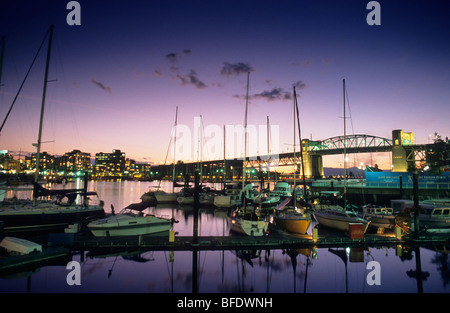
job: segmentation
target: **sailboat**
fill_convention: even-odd
[[[370,223],[371,222],[367,220],[358,216],[355,212],[346,210],[346,209],[338,205],[334,205],[322,210],[318,210],[318,207],[313,213],[314,217],[318,223],[324,226],[342,231],[349,231],[350,224],[363,224],[363,232],[365,233]],[[344,206],[346,206],[346,198],[347,176],[347,164],[346,145],[347,145],[346,138],[347,140],[346,131],[346,118],[345,114],[346,110],[345,98],[346,94],[345,85],[345,78],[343,81],[343,96],[344,118]]]
[[[101,218],[105,216],[103,205],[103,201],[93,205],[88,204],[90,200],[89,196],[98,195],[94,192],[87,192],[87,178],[85,178],[85,184],[83,189],[49,190],[44,188],[38,184],[40,167],[40,155],[42,131],[45,104],[46,90],[48,78],[48,72],[50,60],[52,38],[54,26],[52,24],[48,32],[49,37],[45,71],[44,83],[40,117],[39,130],[37,144],[32,144],[37,147],[35,180],[32,201],[24,201],[17,203],[3,203],[0,207],[0,219],[3,223],[5,233],[32,231],[40,230],[61,229],[66,228],[69,224],[82,223],[97,218]],[[55,201],[39,201],[40,197],[56,197]],[[83,199],[82,204],[77,204],[75,200],[80,195]]]
[[[245,136],[243,168],[243,178],[241,194],[242,200],[242,205],[236,208],[236,210],[230,215],[231,223],[230,230],[234,232],[251,236],[263,236],[266,234],[269,224],[267,216],[262,216],[258,207],[253,204],[249,204],[247,198],[245,197],[246,185],[246,175],[245,171],[246,167],[247,149],[247,122],[248,102],[249,80],[250,73],[248,73],[247,80],[247,85],[246,108],[245,113],[244,136]]]
[[[162,190],[159,190],[159,186],[158,185],[158,190],[154,191],[154,195],[156,199],[157,203],[177,203],[178,193],[175,192],[176,176],[176,147],[177,127],[178,105],[176,108],[175,122],[174,129],[174,155],[173,174],[172,179],[173,183],[172,188],[172,192],[170,193],[166,192]]]
[[[297,202],[296,189],[296,140],[295,132],[296,132],[296,116],[299,130],[299,139],[301,144],[300,126],[297,99],[295,88],[295,86],[293,87],[294,101],[294,146],[294,190],[291,197],[287,198],[275,208],[275,213],[273,217],[274,223],[277,227],[287,230],[289,232],[301,234],[305,234],[311,223],[311,219],[310,215],[304,214],[303,209],[299,208],[299,203]],[[302,163],[302,175],[304,181],[304,167]],[[285,190],[288,186],[284,186]]]

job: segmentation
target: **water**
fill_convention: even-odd
[[[82,252],[74,251],[69,260],[62,261],[58,264],[44,266],[36,270],[0,278],[0,292],[30,293],[117,293],[194,293],[340,293],[446,293],[450,291],[450,261],[448,255],[448,247],[430,246],[417,248],[406,246],[395,246],[379,248],[356,248],[284,249],[233,251],[154,251],[124,252],[102,256],[92,251]],[[114,205],[116,212],[130,203],[140,202],[140,198],[154,182],[91,182],[89,189],[96,190],[105,203],[105,209],[109,212],[110,204]],[[225,211],[212,208],[202,208],[199,213],[199,236],[229,236],[229,226]],[[174,218],[179,221],[173,228],[181,236],[191,236],[193,232],[193,208],[165,205],[150,209],[155,214]],[[82,266],[79,277],[81,285],[69,285],[66,279],[72,271],[65,267],[70,260],[76,261]],[[168,189],[169,185],[163,185],[164,189]]]

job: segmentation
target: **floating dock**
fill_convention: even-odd
[[[57,234],[48,239],[52,245],[62,244],[67,248],[74,250],[86,250],[107,249],[118,250],[129,249],[158,250],[226,250],[259,249],[302,248],[347,247],[353,247],[393,246],[403,244],[450,243],[450,236],[447,234],[437,234],[422,236],[417,240],[405,235],[398,238],[394,233],[382,234],[365,234],[362,239],[351,239],[347,234],[343,233],[321,234],[316,236],[307,234],[303,235],[291,234],[280,231],[276,231],[266,236],[256,237],[239,235],[221,236],[176,236],[172,237],[168,235],[160,236],[151,235],[116,237],[95,237],[86,233],[72,234]]]

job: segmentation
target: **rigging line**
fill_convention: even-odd
[[[350,106],[348,94],[348,88],[345,89],[345,90],[347,102],[348,109],[349,111],[349,116],[350,114],[349,118],[351,123],[352,130],[352,133],[355,134],[354,129],[352,116]]]
[[[164,165],[166,165],[168,156],[172,142],[172,137],[174,136],[170,136],[170,139],[168,147],[166,154],[165,161],[164,160]],[[162,181],[162,179],[160,179],[158,184],[158,188],[156,189],[159,189]],[[177,118],[176,116],[175,125],[176,126],[177,122]],[[176,136],[176,128],[175,129],[175,138]],[[175,165],[175,158],[174,160],[174,167]],[[178,106],[177,109],[178,111]]]
[[[27,72],[24,79],[21,84],[17,93],[9,109],[1,126],[0,127],[0,134],[11,111],[14,106],[14,105],[23,86],[34,64],[47,37],[50,31],[49,29],[44,37],[44,38]]]

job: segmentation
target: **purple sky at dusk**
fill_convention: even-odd
[[[394,128],[413,132],[417,143],[427,143],[431,134],[438,133],[444,138],[450,135],[449,121],[450,111],[450,6],[447,1],[381,1],[381,25],[369,26],[366,22],[368,1],[205,1],[78,1],[81,7],[81,25],[69,26],[66,22],[68,1],[7,1],[0,3],[0,36],[6,35],[5,53],[0,90],[0,116],[2,121],[49,26],[55,24],[49,80],[56,80],[48,84],[43,141],[52,141],[43,145],[42,150],[52,154],[61,154],[77,149],[92,154],[120,149],[137,161],[163,163],[165,158],[178,105],[178,124],[187,126],[194,135],[194,118],[202,115],[203,126],[243,125],[244,119],[247,70],[250,74],[248,125],[265,125],[267,115],[279,129],[278,144],[280,152],[293,150],[292,85],[299,83],[298,93],[303,137],[321,140],[343,134],[342,81],[345,77],[352,119],[347,122],[347,134],[366,134],[389,138]],[[0,136],[0,148],[23,153],[35,151],[32,145],[37,139],[46,50],[46,43]]]

